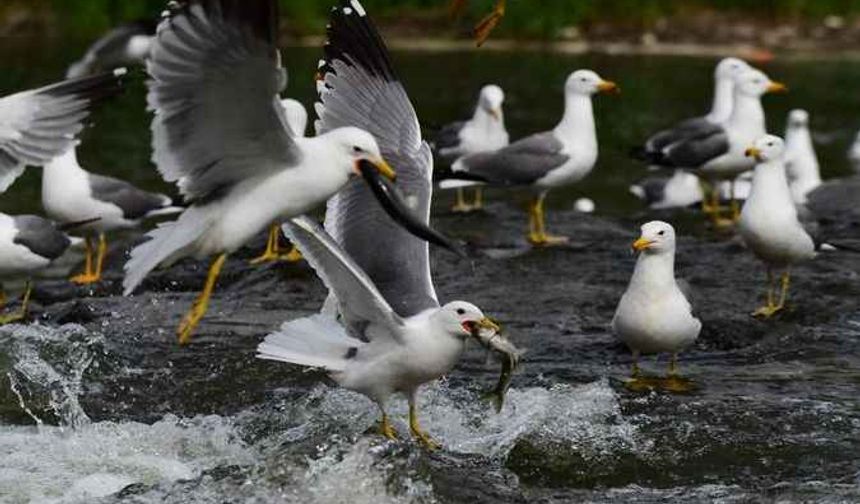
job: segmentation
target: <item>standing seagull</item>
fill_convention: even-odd
[[[91,45],[80,60],[70,65],[66,73],[66,78],[76,78],[91,75],[97,72],[121,66],[142,64],[148,56],[157,25],[156,20],[142,19],[120,25],[110,30]]]
[[[0,279],[14,279],[26,277],[27,281],[21,305],[18,311],[0,315],[0,325],[21,320],[26,316],[31,290],[30,276],[47,267],[55,260],[64,254],[71,244],[70,238],[51,221],[34,215],[11,216],[0,212]],[[6,306],[6,296],[0,283],[0,309]]]
[[[787,180],[784,159],[785,146],[783,140],[773,135],[766,135],[757,140],[745,153],[757,162],[755,169],[751,194],[744,204],[740,221],[739,232],[745,243],[766,266],[768,282],[766,298],[766,305],[755,311],[752,315],[768,318],[784,308],[790,281],[790,268],[794,263],[815,258],[815,243],[798,219],[797,211],[792,198]],[[776,288],[774,270],[781,270],[781,290],[779,301],[775,301]]]
[[[419,427],[417,415],[417,393],[420,386],[449,372],[458,361],[467,339],[483,330],[498,332],[498,326],[484,316],[478,308],[467,302],[452,302],[440,307],[432,281],[427,244],[404,231],[380,210],[365,187],[353,181],[329,201],[324,231],[305,217],[284,225],[285,232],[300,249],[331,292],[322,313],[285,323],[279,332],[269,335],[257,350],[262,358],[327,369],[339,384],[374,399],[382,414],[382,434],[392,439],[397,436],[389,422],[385,407],[389,396],[398,392],[408,395],[411,432],[428,449],[438,445]],[[432,158],[428,144],[422,141],[415,111],[395,72],[381,37],[358,0],[344,0],[331,14],[320,85],[318,133],[349,125],[367,127],[379,140],[382,151],[399,165],[399,185],[425,223],[429,221],[432,186]]]
[[[765,74],[757,70],[748,70],[738,76],[734,90],[734,102],[732,112],[726,122],[703,130],[697,135],[682,139],[664,148],[648,160],[653,163],[661,166],[692,169],[697,175],[707,180],[712,189],[710,205],[718,208],[719,202],[716,190],[718,182],[722,180],[733,181],[740,174],[753,168],[755,162],[750,158],[745,156],[744,152],[751,143],[766,133],[765,115],[761,103],[761,96],[767,93],[788,91],[783,84],[771,81]],[[718,211],[711,215],[715,223],[721,225],[729,222],[721,219]],[[739,211],[732,195],[733,221],[739,217]]]
[[[305,213],[331,197],[355,175],[379,172],[393,180],[395,174],[380,154],[378,144],[370,134],[357,128],[341,128],[313,138],[300,138],[291,131],[277,94],[286,86],[286,75],[275,43],[279,29],[275,0],[197,0],[172,9],[159,27],[148,62],[148,102],[154,111],[152,126],[155,163],[166,182],[175,182],[190,205],[175,222],[165,223],[147,235],[151,239],[135,248],[125,268],[124,293],[128,296],[156,266],[171,264],[184,257],[203,259],[214,255],[203,290],[177,329],[180,344],[186,344],[205,313],[218,276],[228,256],[271,224]]]
[[[71,281],[78,284],[92,284],[101,280],[107,246],[106,233],[111,231],[138,227],[145,218],[178,213],[183,209],[172,205],[172,199],[165,195],[143,191],[122,180],[88,172],[81,167],[77,159],[76,148],[72,148],[45,165],[42,176],[42,205],[47,215],[52,219],[61,223],[68,223],[96,219],[92,223],[78,228],[98,235],[98,246],[94,245],[92,234],[87,234],[85,241],[86,251],[84,272],[72,277]]]
[[[459,121],[447,125],[440,130],[433,143],[433,147],[440,160],[450,164],[461,157],[477,153],[496,150],[509,144],[509,135],[505,127],[502,107],[504,100],[504,92],[498,85],[487,85],[481,89],[476,107],[472,118],[467,121]],[[456,212],[465,212],[483,208],[481,187],[476,187],[474,203],[470,205],[465,202],[463,188],[457,188],[457,200],[452,210]]]
[[[596,73],[590,70],[577,70],[568,77],[565,84],[565,101],[564,114],[560,122],[553,130],[534,134],[519,140],[499,150],[467,156],[456,161],[452,167],[451,180],[442,183],[440,187],[456,187],[466,181],[505,186],[528,186],[535,192],[530,207],[530,230],[528,236],[529,241],[536,246],[550,245],[567,242],[568,238],[548,235],[545,230],[544,201],[550,189],[569,185],[580,181],[590,173],[597,161],[598,148],[591,96],[597,93],[619,92],[618,86],[613,82],[604,80]]]
[[[693,315],[691,306],[676,282],[674,271],[676,240],[674,228],[666,222],[653,221],[642,225],[640,238],[633,243],[633,249],[640,253],[632,278],[618,305],[612,324],[613,332],[633,351],[633,362],[632,377],[628,384],[632,389],[650,388],[654,381],[641,377],[638,362],[641,353],[672,353],[667,378],[655,384],[673,391],[689,391],[690,383],[677,375],[677,354],[694,343],[702,329],[701,321]]]
[[[83,121],[89,116],[90,107],[95,103],[120,91],[122,77],[126,72],[124,68],[95,76],[68,80],[33,90],[21,92],[0,98],[0,192],[5,191],[24,170],[26,166],[41,166],[68,149],[76,142],[76,137],[84,127]]]
[[[795,109],[789,113],[785,139],[785,159],[789,185],[794,202],[799,205],[805,204],[807,200],[807,194],[822,184],[818,160],[813,145],[809,129],[809,115],[805,110]]]

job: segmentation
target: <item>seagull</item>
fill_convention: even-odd
[[[591,96],[597,93],[619,92],[618,86],[613,82],[602,79],[598,74],[590,70],[578,70],[569,75],[565,84],[565,103],[564,114],[559,124],[552,130],[534,134],[495,151],[475,154],[461,158],[453,164],[450,179],[442,182],[439,187],[456,187],[468,182],[507,186],[529,186],[534,194],[530,208],[530,230],[528,238],[533,245],[542,246],[564,243],[568,238],[546,234],[544,222],[544,200],[550,189],[573,184],[581,180],[591,172],[597,160],[598,148]]]
[[[120,66],[142,64],[148,56],[157,25],[157,21],[152,19],[141,19],[131,22],[125,23],[112,29],[97,40],[89,47],[82,58],[68,67],[66,74],[66,78],[76,78],[91,75],[104,69],[109,69]]]
[[[633,389],[651,388],[654,381],[641,377],[638,362],[641,353],[672,353],[667,378],[656,383],[668,390],[680,392],[690,390],[690,383],[677,375],[677,354],[695,342],[702,328],[701,321],[693,315],[691,305],[677,283],[674,272],[676,241],[675,229],[669,224],[661,221],[652,221],[641,226],[641,236],[633,244],[633,249],[640,253],[632,278],[620,301],[612,322],[612,328],[617,337],[629,347],[633,354],[632,378],[627,383]]]
[[[784,161],[785,143],[778,136],[766,135],[756,140],[745,153],[756,161],[752,190],[742,209],[739,228],[740,234],[748,248],[766,265],[768,282],[765,305],[754,312],[753,316],[768,318],[784,308],[790,282],[790,269],[793,264],[815,258],[815,242],[798,219],[798,214],[789,189]],[[781,290],[779,301],[775,301],[776,287],[774,271],[781,271]]]
[[[218,276],[228,256],[274,222],[300,215],[323,203],[359,173],[365,180],[373,174],[395,179],[395,173],[382,156],[374,136],[356,127],[340,128],[312,138],[298,137],[290,128],[278,96],[288,80],[275,44],[278,32],[277,3],[273,0],[197,0],[171,9],[158,28],[148,62],[148,102],[155,115],[152,122],[154,161],[165,181],[176,183],[189,206],[174,222],[164,223],[146,235],[150,239],[134,249],[125,267],[124,294],[129,296],[155,267],[169,265],[185,257],[202,259],[213,256],[203,290],[176,330],[180,344],[187,344],[207,309]]]
[[[482,46],[489,36],[492,31],[499,23],[505,15],[506,7],[506,0],[496,0],[492,11],[482,19],[473,29],[473,35],[478,47]],[[450,10],[455,15],[462,11],[466,3],[466,0],[452,0]]]
[[[736,78],[732,112],[725,122],[700,131],[697,135],[682,139],[664,148],[650,159],[652,163],[667,167],[692,169],[695,174],[708,181],[711,188],[716,188],[719,180],[733,180],[740,174],[753,168],[754,164],[751,158],[745,156],[744,152],[751,143],[766,133],[765,115],[761,103],[761,96],[767,93],[784,92],[788,89],[782,84],[770,80],[763,72],[752,69],[739,74]],[[733,221],[727,221],[720,218],[719,211],[711,214],[715,224],[722,225],[732,222],[740,215],[732,195]],[[718,207],[718,193],[712,189],[711,206]]]
[[[0,192],[4,192],[24,170],[26,166],[41,166],[65,151],[76,142],[76,137],[84,127],[83,121],[88,117],[91,105],[121,91],[121,79],[126,73],[126,69],[119,69],[90,77],[71,79],[36,89],[21,92],[0,98]]]
[[[451,163],[463,156],[499,149],[509,144],[509,135],[505,127],[502,105],[505,97],[502,88],[497,85],[491,84],[483,87],[480,91],[479,98],[472,118],[467,121],[460,121],[448,124],[441,129],[434,140],[433,147],[439,159],[447,163]],[[476,188],[474,203],[470,205],[465,202],[463,188],[457,188],[457,200],[452,210],[456,212],[466,212],[483,208],[482,200],[481,187]]]
[[[73,242],[57,224],[47,219],[33,215],[24,215],[14,216],[0,213],[0,279],[17,279],[25,276],[27,280],[20,308],[14,312],[0,315],[0,325],[21,320],[26,317],[32,286],[30,276],[46,268],[55,260],[64,254]],[[6,305],[6,296],[0,283],[0,309]]]
[[[675,169],[671,177],[661,176],[650,176],[633,185],[629,189],[632,194],[647,204],[649,208],[656,209],[683,208],[702,202],[704,196],[699,178],[692,174],[681,169]]]
[[[320,314],[287,322],[257,347],[261,358],[326,369],[341,386],[368,396],[379,406],[382,415],[381,432],[390,439],[397,438],[386,411],[387,399],[400,391],[408,397],[410,430],[419,442],[429,449],[439,446],[418,424],[417,395],[420,386],[449,372],[460,358],[467,339],[485,331],[499,332],[499,327],[470,302],[456,301],[440,306],[431,277],[428,244],[407,233],[377,206],[365,186],[352,181],[328,203],[324,230],[306,217],[296,218],[284,225],[285,234],[295,243],[329,289],[329,297]],[[387,48],[358,0],[344,0],[331,13],[320,83],[317,130],[320,134],[348,125],[367,127],[379,140],[382,151],[399,165],[399,186],[425,223],[429,221],[432,190],[432,158],[429,146],[422,140],[417,117],[406,92],[393,69]]]
[[[259,256],[250,261],[251,265],[282,260],[289,262],[296,262],[301,260],[301,255],[294,246],[287,254],[281,254],[280,242],[281,230],[278,222],[272,224],[269,230],[266,248],[264,252]],[[299,137],[305,137],[308,121],[308,114],[306,109],[302,103],[297,100],[289,98],[284,98],[280,102],[284,110],[287,123],[292,131]]]
[[[808,126],[809,122],[809,114],[803,109],[794,109],[789,113],[785,137],[785,157],[787,174],[792,197],[796,204],[802,205],[807,202],[807,194],[822,184],[819,169],[819,165]]]
[[[172,199],[166,195],[144,191],[123,180],[86,171],[79,165],[75,145],[44,166],[42,177],[42,205],[48,217],[60,223],[66,223],[95,219],[92,223],[78,228],[87,233],[85,240],[85,271],[70,278],[73,283],[84,285],[96,283],[101,280],[107,245],[106,233],[116,230],[136,228],[147,218],[179,213],[183,209],[173,205]],[[96,233],[98,237],[98,245],[94,243]]]

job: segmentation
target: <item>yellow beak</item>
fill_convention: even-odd
[[[393,168],[383,159],[379,158],[371,161],[373,165],[379,172],[383,176],[387,178],[392,181],[396,181],[396,174]]]
[[[751,148],[746,149],[744,153],[746,157],[753,157],[758,160],[760,158],[761,152],[760,150],[754,147],[749,147]]]
[[[490,115],[495,119],[498,120],[502,119],[501,118],[501,113],[500,109],[496,108],[493,108],[489,110]]]
[[[597,88],[599,92],[604,93],[620,94],[620,89],[618,85],[614,82],[604,80],[598,84]]]
[[[648,249],[653,242],[641,237],[635,241],[632,245],[633,250],[637,252],[644,251],[642,250]]]
[[[501,332],[502,329],[501,326],[488,317],[484,317],[475,324],[480,328],[492,330],[496,332]]]
[[[788,93],[788,87],[780,82],[771,82],[768,86],[766,90],[767,93]]]

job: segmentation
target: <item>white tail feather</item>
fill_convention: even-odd
[[[439,188],[444,190],[447,189],[451,189],[469,187],[479,185],[484,185],[483,183],[475,181],[465,180],[451,179],[447,179],[439,182]]]
[[[321,313],[312,316],[285,322],[279,331],[269,335],[257,347],[257,358],[272,360],[325,369],[331,372],[343,371],[347,364],[350,353],[364,345],[364,343],[347,335],[345,328],[334,319]]]

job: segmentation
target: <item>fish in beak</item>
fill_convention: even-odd
[[[761,161],[761,150],[757,148],[753,147],[749,147],[751,148],[746,149],[744,153],[746,157],[752,157],[756,159],[756,161]]]
[[[647,249],[651,246],[653,242],[642,237],[638,238],[632,245],[632,249],[636,252],[640,252]]]
[[[771,82],[768,86],[766,90],[767,93],[788,93],[788,88],[785,84],[778,82]]]
[[[390,182],[394,177],[394,171],[386,164],[388,175],[377,165],[368,160],[359,160],[358,167],[360,173],[374,195],[388,215],[396,222],[413,235],[428,242],[447,249],[462,257],[466,257],[462,248],[453,241],[430,227],[420,218],[416,216],[399,191]]]
[[[597,88],[600,93],[609,94],[620,94],[621,91],[619,86],[615,82],[609,81],[604,80],[598,84]]]

